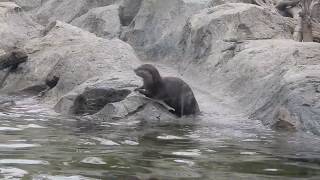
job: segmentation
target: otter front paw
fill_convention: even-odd
[[[147,90],[143,89],[137,89],[134,91],[136,91],[146,96],[147,97],[151,96],[150,95],[150,94]]]

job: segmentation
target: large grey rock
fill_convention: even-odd
[[[185,25],[183,34],[179,45],[183,54],[183,59],[188,59],[191,61],[185,61],[185,67],[191,63],[199,63],[203,59],[209,58],[210,59],[229,58],[233,56],[232,52],[238,42],[245,40],[274,39],[291,39],[293,29],[288,22],[287,18],[284,18],[278,15],[273,14],[261,7],[255,5],[242,3],[230,3],[221,5],[205,9],[191,17]]]
[[[141,4],[143,0],[121,0],[119,3],[120,8],[119,17],[120,15],[121,24],[124,26],[128,26],[132,21],[135,17],[139,10],[141,6]]]
[[[0,2],[0,40],[1,38],[0,45],[0,49],[9,50],[16,46],[17,47],[22,47],[26,41],[30,39],[38,36],[41,28],[43,28],[41,26],[31,20],[31,18],[22,11],[21,7],[16,4],[12,2]]]
[[[48,77],[59,77],[59,80],[54,88],[47,94],[46,98],[56,103],[61,97],[89,79],[98,76],[117,78],[111,75],[118,73],[132,73],[128,76],[133,76],[133,70],[139,64],[133,50],[129,45],[117,39],[109,40],[97,37],[93,34],[68,24],[61,22],[57,22],[47,34],[46,36],[31,40],[25,47],[26,51],[28,52],[29,58],[28,62],[22,65],[19,71],[13,74],[10,74],[5,83],[2,92],[10,92],[36,86],[43,84]]]
[[[134,47],[142,59],[154,60],[158,60],[163,58],[167,55],[176,53],[175,47],[179,39],[182,29],[185,24],[186,20],[193,14],[197,12],[201,9],[206,7],[206,1],[200,1],[168,0],[144,0],[141,5],[139,11],[133,20],[128,28],[122,35],[122,39],[126,41]]]
[[[137,84],[139,83],[131,71],[123,71],[121,72],[111,73],[107,73],[101,76],[94,77],[84,82],[62,97],[59,101],[55,106],[55,110],[63,114],[74,114],[79,115],[90,114],[94,114],[101,110],[107,104],[121,101],[127,97],[138,85]],[[103,116],[107,116],[107,114],[103,114]]]
[[[90,10],[85,14],[75,19],[71,22],[71,24],[79,27],[88,31],[96,34],[97,36],[105,38],[112,38],[119,37],[121,29],[121,27],[119,15],[119,6],[117,5],[109,5],[111,6],[106,6],[102,7],[94,8]]]
[[[148,122],[157,122],[161,121],[170,122],[177,120],[177,117],[170,113],[167,108],[163,104],[144,97],[140,95],[133,94],[128,97],[122,101],[108,104],[102,109],[90,117],[102,121],[106,121],[108,122],[116,120],[140,120]]]
[[[11,0],[14,1],[16,3],[25,10],[28,11],[39,7],[45,3],[45,2],[49,0]]]
[[[58,0],[49,0],[43,4],[40,8],[36,10],[35,14],[35,18],[42,24],[46,24],[53,21],[58,20],[66,22],[70,22],[74,19],[86,13],[91,9],[96,7],[105,6],[109,5],[115,2],[115,0],[62,0],[64,1]]]
[[[223,59],[210,56],[196,65],[190,65],[186,73],[193,76],[200,76],[208,84],[217,92],[225,92],[226,96],[230,96],[238,103],[241,110],[255,119],[260,119],[266,125],[271,126],[277,129],[285,123],[286,129],[294,129],[308,131],[312,132],[316,134],[320,134],[320,113],[319,98],[320,66],[320,44],[316,43],[302,43],[291,40],[256,40],[240,43],[234,48],[232,57]]]

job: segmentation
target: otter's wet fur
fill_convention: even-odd
[[[181,79],[176,77],[162,77],[157,69],[153,65],[149,64],[144,64],[134,70],[137,76],[141,77],[143,80],[143,85],[135,90],[139,92],[150,98],[164,101],[166,104],[174,109],[173,113],[180,117],[184,115],[189,115],[196,114],[200,112],[198,104],[191,89],[188,84]]]

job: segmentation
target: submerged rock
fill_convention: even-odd
[[[291,124],[297,122],[287,109],[283,108],[279,108],[278,112],[277,113],[274,118],[275,122],[276,123],[272,124],[271,128],[280,131],[296,131],[296,129],[295,125]]]

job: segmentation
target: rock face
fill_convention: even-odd
[[[14,0],[14,2],[18,4],[23,9],[27,11],[40,7],[42,5],[47,1],[49,0]]]
[[[122,26],[128,26],[133,20],[137,14],[140,8],[141,4],[143,0],[122,0],[119,4],[120,10],[119,14]]]
[[[190,61],[192,62],[186,61],[186,65],[193,63],[197,63],[203,59],[207,58],[210,59],[219,59],[213,56],[233,56],[232,52],[237,42],[245,40],[274,39],[280,38],[281,39],[291,39],[292,37],[291,33],[293,30],[288,24],[286,19],[272,14],[260,7],[252,4],[236,3],[230,3],[202,10],[200,13],[196,14],[190,18],[184,28],[183,35],[179,45],[183,54],[184,58],[192,60]],[[214,68],[212,65],[210,67]]]
[[[227,93],[243,108],[242,111],[250,115],[251,118],[262,120],[265,125],[277,127],[278,122],[288,124],[288,129],[294,129],[310,131],[316,134],[320,134],[319,120],[320,110],[317,104],[319,96],[317,88],[320,77],[319,70],[320,56],[320,44],[316,43],[301,43],[290,40],[257,40],[253,41],[246,41],[238,45],[234,52],[234,57],[217,60],[210,57],[205,61],[197,65],[190,65],[189,70],[189,75],[197,72],[199,76],[207,76],[206,82],[216,89]],[[216,66],[208,66],[213,62],[217,64]]]
[[[70,22],[76,18],[86,13],[92,8],[103,6],[106,6],[112,4],[116,0],[62,0],[64,1],[58,0],[47,0],[40,8],[36,10],[35,15],[35,17],[38,21],[39,22],[44,25],[48,23],[53,21],[58,20],[66,22]]]
[[[317,105],[318,97],[316,89],[320,77],[318,73],[319,55],[319,44],[313,43],[300,43],[290,40],[292,31],[290,20],[268,12],[262,8],[255,5],[235,3],[233,4],[226,4],[202,10],[201,12],[192,16],[188,21],[184,29],[183,35],[179,45],[182,51],[182,56],[177,63],[183,73],[195,79],[201,79],[211,87],[218,91],[233,97],[246,114],[253,118],[262,120],[266,124],[276,129],[299,130],[309,131],[316,134],[320,134],[319,127],[319,109]]]
[[[239,99],[242,104],[251,104],[251,109],[256,111],[252,115],[253,118],[261,119],[265,124],[272,125],[280,121],[284,121],[288,122],[298,129],[313,132],[311,133],[320,134],[320,109],[318,104],[319,100],[319,93],[318,89],[320,77],[319,71],[320,57],[320,43],[300,43],[292,41],[264,41],[260,42],[252,42],[247,45],[245,50],[242,51],[233,59],[234,63],[241,61],[234,70],[239,72],[230,87],[238,88],[240,94],[246,95]],[[247,82],[239,87],[239,83],[244,83],[244,79]],[[263,59],[263,63],[259,62]],[[247,60],[243,61],[244,57]]]
[[[22,47],[26,41],[30,39],[39,35],[39,32],[42,27],[36,23],[34,22],[22,11],[21,7],[16,4],[12,2],[0,2],[0,40],[1,38],[0,45],[0,49],[9,50],[11,50],[13,46],[14,47]]]
[[[117,5],[109,5],[111,6],[106,6],[102,7],[94,8],[90,10],[85,14],[75,19],[70,23],[83,29],[96,34],[97,36],[105,38],[114,38],[119,37],[121,29],[121,27],[119,15],[119,6]]]
[[[186,20],[193,14],[197,12],[201,9],[206,7],[206,1],[194,1],[172,0],[144,0],[141,4],[140,10],[139,11],[130,25],[127,30],[123,32],[122,39],[132,45],[137,51],[140,58],[150,60],[151,57],[154,60],[159,60],[163,58],[169,54],[173,54],[177,53],[174,48],[179,40],[182,29],[185,24]]]
[[[40,85],[45,83],[45,79],[50,76],[55,76],[60,78],[56,85],[48,95],[48,98],[53,98],[55,101],[87,80],[96,76],[111,78],[114,73],[125,74],[129,77],[133,77],[133,73],[132,69],[138,65],[138,62],[131,47],[119,40],[108,40],[96,37],[95,35],[70,25],[58,21],[55,26],[51,29],[46,36],[34,39],[27,44],[25,48],[29,55],[29,61],[23,65],[21,71],[9,76],[2,91],[7,92]],[[132,73],[131,75],[127,73]]]

